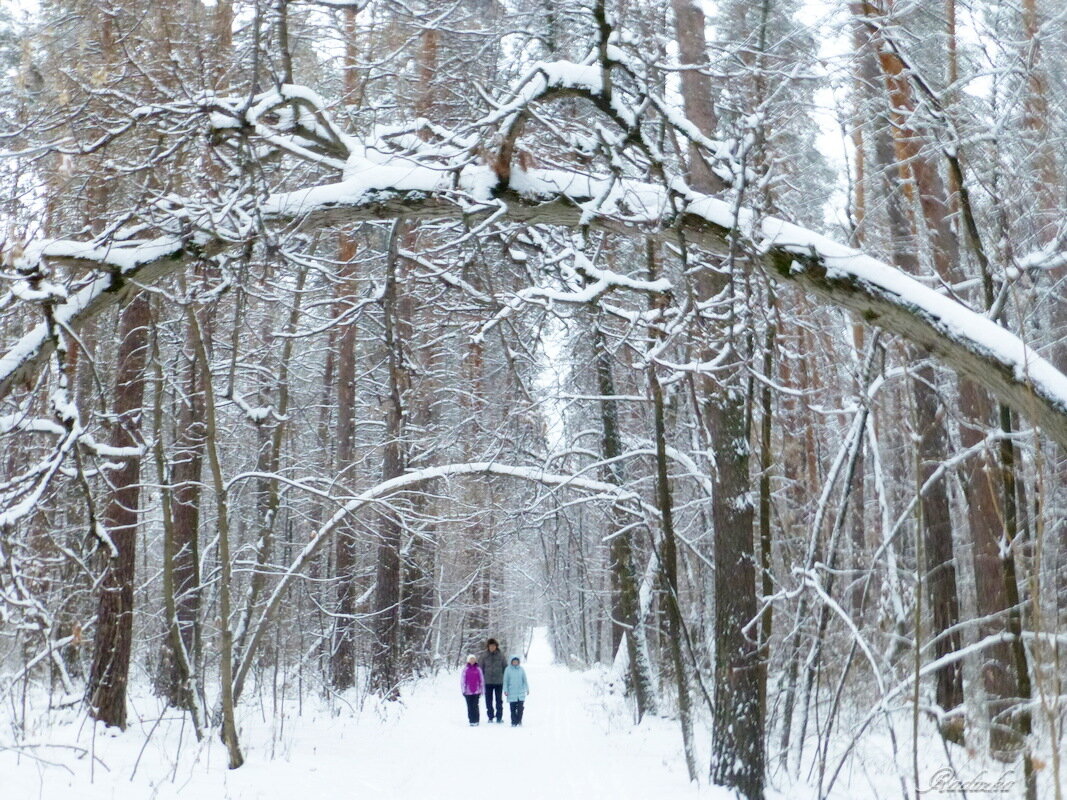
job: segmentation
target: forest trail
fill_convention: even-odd
[[[407,708],[402,717],[378,730],[352,729],[356,741],[346,747],[353,755],[363,753],[374,770],[361,775],[353,769],[353,782],[374,797],[435,798],[477,797],[485,793],[526,798],[642,798],[698,796],[689,785],[677,754],[677,727],[664,720],[652,720],[648,730],[632,729],[620,703],[609,695],[608,681],[591,673],[577,673],[555,664],[544,628],[535,631],[525,664],[531,688],[522,728],[511,728],[505,702],[505,723],[488,725],[482,704],[480,726],[469,728],[458,688],[458,677],[449,673],[430,683],[422,683],[406,698]]]
[[[251,699],[242,706],[241,733],[247,760],[241,770],[227,771],[224,752],[216,737],[197,753],[185,729],[187,756],[173,764],[181,721],[171,719],[152,731],[155,720],[147,718],[117,738],[98,733],[94,743],[90,726],[74,722],[48,731],[50,745],[36,754],[60,766],[49,766],[0,750],[0,786],[5,796],[51,800],[76,796],[81,800],[122,800],[190,798],[201,800],[326,800],[457,800],[487,796],[542,800],[654,800],[658,798],[728,798],[722,789],[689,785],[680,755],[678,723],[663,718],[648,719],[634,728],[627,709],[603,671],[576,672],[556,664],[544,629],[535,630],[525,663],[531,690],[522,728],[511,728],[505,704],[505,724],[488,725],[482,704],[482,725],[472,729],[468,724],[455,669],[408,687],[399,704],[368,705],[360,712],[346,710],[337,716],[305,708],[304,715],[280,719]],[[62,748],[72,745],[94,749],[99,761],[90,782],[89,762]]]

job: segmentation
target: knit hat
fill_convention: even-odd
[[[478,657],[473,654],[469,654],[467,658],[467,662],[469,663],[473,663],[477,662],[477,658]]]

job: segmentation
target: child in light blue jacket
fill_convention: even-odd
[[[528,680],[524,669],[520,664],[520,659],[518,655],[513,655],[510,661],[510,665],[505,669],[503,679],[503,692],[509,703],[511,722],[513,727],[522,725],[524,702],[529,692]]]

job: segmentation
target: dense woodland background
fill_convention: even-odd
[[[1067,450],[976,375],[945,368],[927,347],[847,313],[768,270],[752,222],[771,214],[864,250],[1013,332],[1061,370],[1067,370],[1067,104],[1067,7],[1056,0],[427,0],[43,0],[0,11],[3,248],[0,331],[5,356],[0,417],[0,696],[5,724],[22,731],[41,704],[84,703],[89,716],[125,727],[128,683],[144,684],[188,712],[199,736],[222,732],[234,768],[243,761],[232,709],[252,692],[403,696],[407,681],[454,664],[491,634],[520,650],[532,624],[548,624],[557,652],[576,666],[614,662],[632,697],[634,713],[677,716],[691,774],[759,799],[778,774],[799,774],[828,793],[863,738],[922,728],[1021,769],[1020,794],[1061,798],[1067,616]],[[567,202],[523,187],[536,169],[680,187],[722,198],[737,212],[713,249],[689,234],[681,206],[652,225],[624,202],[567,216]],[[278,194],[365,176],[363,200],[303,215]],[[405,183],[405,167],[435,165],[445,181],[434,193]],[[484,165],[499,208],[459,180],[467,165]],[[693,725],[712,727],[712,764],[695,763]],[[920,780],[904,747],[894,753],[905,794]]]

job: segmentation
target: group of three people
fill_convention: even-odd
[[[505,666],[504,658],[495,639],[489,638],[485,652],[479,658],[473,654],[469,655],[461,676],[461,689],[466,701],[469,724],[473,727],[480,723],[479,699],[484,693],[489,723],[503,723],[503,706],[502,695],[508,698],[512,727],[522,726],[525,699],[529,693],[527,677],[519,656],[515,654],[510,660],[510,665]]]

